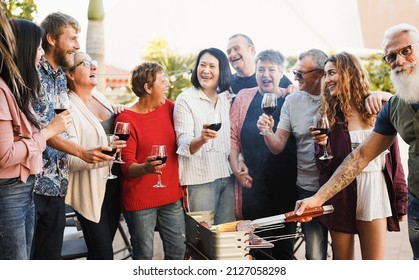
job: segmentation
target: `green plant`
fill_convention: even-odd
[[[144,59],[149,61],[153,61],[158,63],[162,65],[166,72],[169,78],[171,84],[168,92],[167,96],[170,100],[175,101],[177,96],[184,90],[192,85],[190,81],[190,74],[195,62],[195,55],[181,55],[177,53],[170,49],[168,44],[166,40],[162,38],[154,40],[150,41],[146,47]]]
[[[394,88],[390,79],[390,66],[382,60],[382,54],[375,53],[363,59],[366,69],[369,74],[370,88],[372,91],[379,90],[388,92],[393,93],[395,92]]]
[[[32,21],[33,21],[34,16],[32,15],[37,13],[37,6],[34,2],[34,0],[1,0],[0,2],[0,6],[3,10],[8,18],[17,18],[26,19]]]

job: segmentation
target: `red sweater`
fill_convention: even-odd
[[[179,182],[178,161],[176,150],[176,137],[174,129],[173,116],[174,103],[166,99],[166,103],[152,112],[145,114],[140,114],[127,109],[117,116],[116,121],[125,122],[130,123],[130,136],[127,142],[127,147],[122,150],[122,158],[127,163],[121,164],[122,174],[122,206],[125,211],[134,211],[152,208],[169,204],[175,202],[181,198],[182,192]],[[167,151],[167,157],[166,166],[162,171],[161,181],[167,188],[153,188],[158,179],[157,174],[148,174],[138,178],[133,178],[128,175],[128,169],[131,164],[136,163],[144,163],[151,154],[152,145],[166,145]]]

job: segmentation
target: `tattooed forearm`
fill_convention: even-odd
[[[354,153],[351,153],[342,163],[338,169],[337,169],[329,180],[320,190],[322,198],[326,201],[332,197],[343,189],[350,184],[363,169],[364,167],[360,167],[359,161],[356,157]]]

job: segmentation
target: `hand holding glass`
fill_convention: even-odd
[[[107,134],[104,140],[100,141],[105,144],[104,145],[109,147],[112,148],[112,151],[102,150],[102,153],[107,154],[105,155],[113,156],[116,152],[117,149],[115,143],[115,138],[113,134]],[[103,178],[106,179],[116,179],[117,177],[116,175],[112,174],[111,170],[112,162],[110,162],[109,167],[109,171],[108,175]]]
[[[328,119],[326,114],[317,114],[314,118],[314,130],[319,130],[320,134],[318,135],[325,134],[329,137],[330,132],[330,128]],[[328,153],[327,150],[327,146],[328,142],[327,141],[326,145],[322,145],[323,152],[323,156],[322,156],[318,159],[323,160],[331,159],[334,157]]]
[[[261,105],[261,107],[264,113],[270,116],[276,109],[277,105],[277,98],[276,94],[272,93],[264,93]],[[268,131],[268,129],[267,128],[264,132],[260,132],[261,135],[267,135],[272,133]]]
[[[117,137],[118,135],[118,140],[122,140],[127,141],[130,135],[130,127],[129,123],[119,122],[117,122],[115,126],[114,133]],[[118,163],[122,163],[120,164],[126,163],[122,160],[121,155],[121,150],[118,154],[118,158],[113,162]]]
[[[210,125],[206,128],[216,131],[219,131],[221,127],[222,123],[221,122],[221,114],[218,112],[213,112],[209,114],[207,118],[207,123]],[[206,151],[215,151],[214,144],[214,139],[211,139],[211,144],[210,148]]]
[[[161,165],[162,164],[166,163],[167,158],[166,147],[165,145],[153,145],[152,148],[151,154],[152,156],[156,156],[156,160],[158,160],[162,161]],[[157,188],[162,188],[167,187],[162,183],[161,178],[161,174],[162,174],[161,170],[159,174],[158,172],[158,182],[152,187]]]
[[[53,105],[55,114],[57,114],[57,115],[67,110],[68,109],[70,109],[70,103],[68,95],[66,91],[63,91],[61,92],[51,96],[51,101]],[[65,132],[66,138],[72,138],[75,136],[70,136],[67,131],[68,130],[63,131]]]

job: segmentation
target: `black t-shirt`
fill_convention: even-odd
[[[231,86],[233,93],[237,94],[241,89],[248,88],[252,88],[257,86],[257,84],[255,74],[252,75],[247,77],[240,77],[236,75],[238,74],[234,74],[231,82]],[[288,78],[288,77],[284,75],[280,81],[279,86],[279,87],[283,88],[287,88],[292,83]]]

